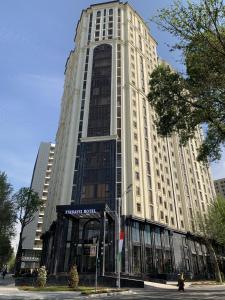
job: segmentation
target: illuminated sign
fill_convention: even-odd
[[[88,214],[92,214],[96,213],[96,209],[79,209],[77,210],[67,210],[66,209],[65,214],[75,215]]]

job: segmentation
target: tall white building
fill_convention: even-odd
[[[48,198],[48,191],[49,185],[52,169],[54,159],[54,155],[55,145],[50,143],[46,143],[42,142],[39,148],[35,164],[31,184],[31,189],[36,192],[37,192],[41,200],[43,200],[43,206],[36,212],[32,221],[25,227],[23,235],[23,242],[22,246],[24,255],[23,254],[23,259],[22,268],[34,268],[38,266],[38,262],[37,258],[38,254],[42,249],[42,242],[41,238],[44,214],[45,214],[45,209]]]
[[[44,225],[46,247],[44,253],[43,260],[54,273],[67,270],[70,264],[76,261],[81,272],[88,272],[94,269],[95,260],[84,253],[82,249],[90,246],[96,234],[105,246],[101,264],[102,272],[115,270],[112,254],[116,252],[115,234],[113,212],[118,211],[118,199],[121,199],[122,230],[125,234],[122,264],[122,271],[128,275],[170,273],[180,270],[200,274],[207,264],[206,262],[196,265],[194,261],[203,261],[207,254],[205,246],[192,240],[188,241],[187,232],[196,233],[196,215],[207,213],[208,207],[216,195],[208,167],[197,162],[196,157],[202,138],[200,130],[196,132],[196,136],[185,148],[180,146],[178,137],[162,138],[158,136],[154,122],[156,115],[147,100],[149,76],[158,63],[156,41],[151,35],[145,22],[129,4],[115,1],[92,5],[82,12],[76,31],[75,42],[75,49],[71,52],[66,65],[64,92],[62,100],[60,121],[56,139],[55,160]],[[50,257],[53,245],[61,245],[54,255]],[[59,228],[63,228],[61,237]],[[198,246],[200,251],[194,251]],[[108,261],[107,268],[104,261]]]
[[[225,178],[221,178],[221,179],[214,180],[215,191],[216,191],[217,196],[220,196],[225,197]]]

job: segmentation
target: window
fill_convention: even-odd
[[[141,213],[139,212],[141,212],[141,204],[139,203],[137,203],[137,212]]]
[[[109,15],[113,15],[113,9],[109,9]]]
[[[139,180],[140,178],[139,172],[135,172],[135,176],[136,180]]]
[[[139,165],[139,161],[136,157],[135,159],[135,165],[138,166]]]
[[[153,204],[152,192],[150,189],[148,192],[149,199],[149,203],[152,204]]]
[[[150,168],[150,163],[146,163],[147,170],[147,174],[150,174],[151,173]]]
[[[140,196],[140,187],[136,186],[136,195],[139,196]]]

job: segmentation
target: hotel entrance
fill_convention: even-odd
[[[79,225],[83,227],[82,230],[82,237],[81,241],[84,243],[80,244],[81,249],[80,254],[81,252],[79,266],[81,270],[82,273],[90,273],[95,272],[96,268],[97,256],[99,250],[99,246],[101,230],[101,224],[100,220],[93,219],[92,221],[92,219],[87,221],[83,225],[81,224]]]
[[[57,206],[57,219],[49,232],[43,237],[44,247],[42,262],[47,268],[51,274],[55,274],[69,271],[72,265],[76,264],[79,273],[95,273],[96,269],[96,262],[98,267],[98,274],[103,275],[107,272],[114,272],[115,268],[115,249],[114,216],[113,212],[104,204],[93,205]]]

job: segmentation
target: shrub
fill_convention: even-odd
[[[73,265],[70,270],[69,273],[69,286],[73,288],[77,288],[79,281],[79,276],[77,270],[77,266],[75,265]]]
[[[40,287],[45,287],[47,279],[47,272],[45,266],[42,266],[42,267],[38,269],[37,284]]]

